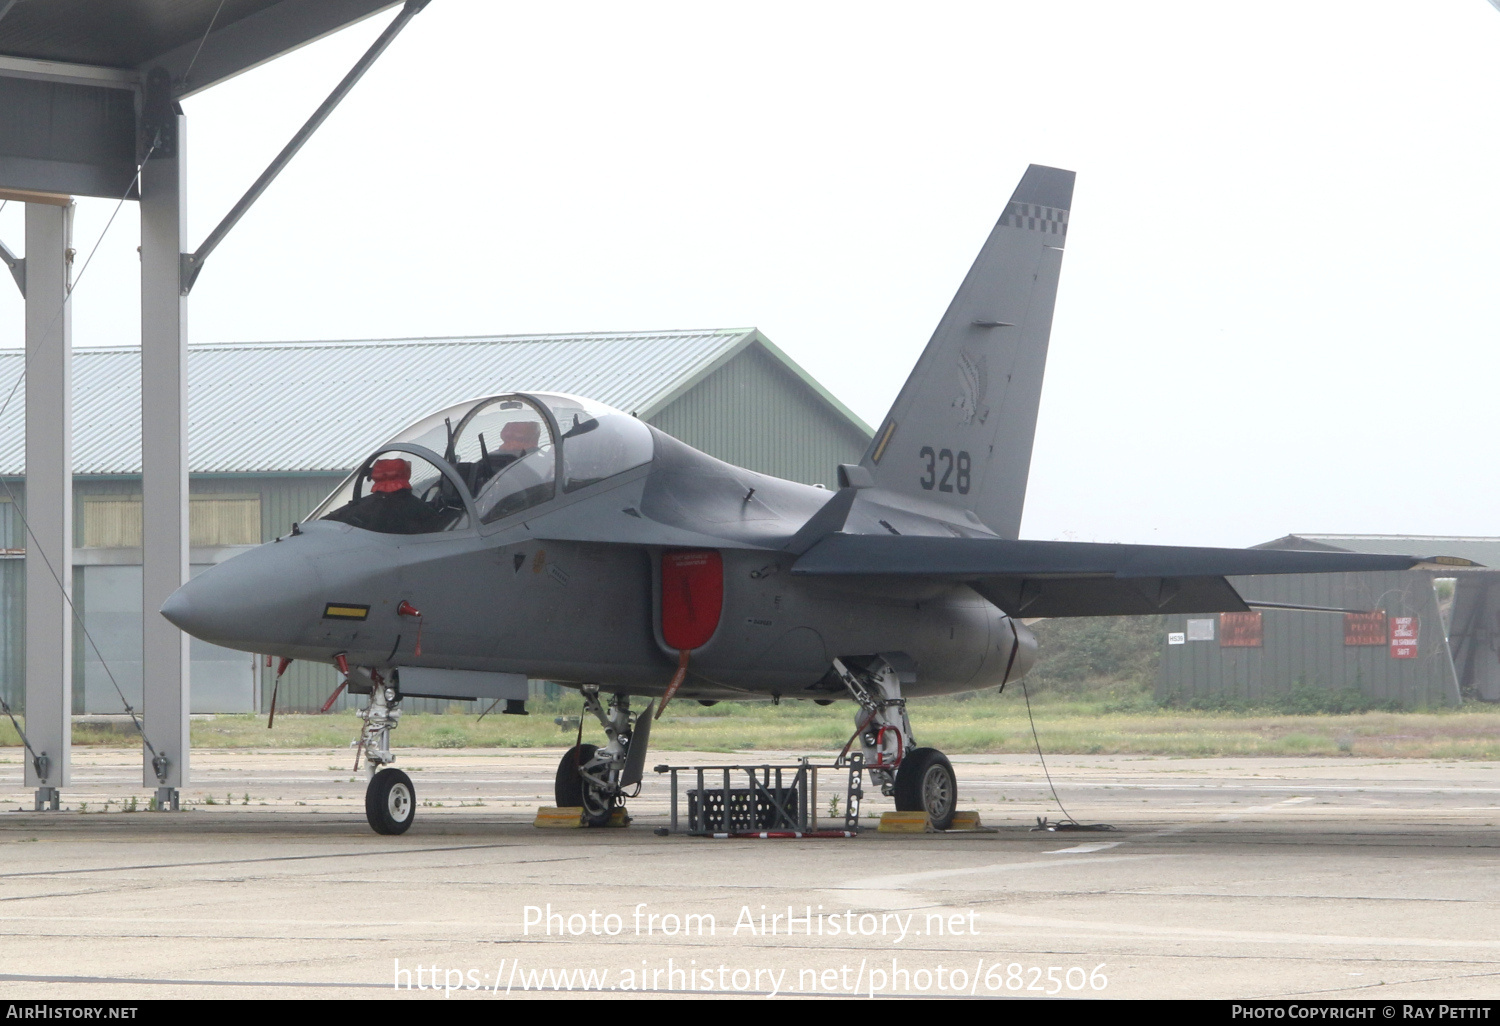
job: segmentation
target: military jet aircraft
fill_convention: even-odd
[[[1226,576],[1405,569],[1423,562],[1415,557],[1018,540],[1057,283],[1069,225],[1074,173],[1033,164],[1026,172],[861,462],[838,467],[836,491],[794,483],[725,464],[620,411],[578,396],[520,391],[487,395],[432,414],[379,446],[336,492],[290,534],[208,570],[171,596],[160,612],[189,634],[222,646],[337,664],[351,693],[368,696],[359,746],[370,775],[365,808],[375,831],[400,834],[414,821],[415,791],[409,776],[391,766],[390,736],[405,696],[525,701],[528,677],[575,686],[606,735],[605,745],[580,744],[562,756],[555,785],[558,805],[583,807],[587,823],[603,826],[642,776],[652,714],[671,699],[851,699],[865,767],[900,810],[925,811],[939,829],[951,822],[958,794],[953,768],[941,751],[917,744],[905,699],[1005,686],[1030,670],[1037,644],[1024,622],[1033,618],[1246,610]]]

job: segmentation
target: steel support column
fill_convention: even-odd
[[[36,809],[59,807],[59,788],[69,784],[72,699],[72,616],[70,606],[73,544],[71,380],[71,316],[68,289],[73,204],[27,203],[25,210],[26,266],[25,340],[27,371],[25,411],[25,516],[30,529],[25,544],[25,652],[26,732],[37,758],[26,760],[25,784],[36,788]]]
[[[185,211],[185,118],[169,113],[168,136],[154,150],[141,171],[141,237],[143,544],[143,656],[144,784],[157,789],[157,809],[176,807],[177,790],[188,782],[190,688],[188,637],[158,613],[165,599],[188,580],[188,454],[187,301],[181,292],[180,260],[184,247]]]

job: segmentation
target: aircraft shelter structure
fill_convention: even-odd
[[[72,621],[67,568],[72,564],[72,362],[69,311],[72,196],[137,200],[141,221],[141,433],[143,517],[142,606],[152,610],[189,578],[187,297],[208,256],[427,0],[406,0],[382,34],[202,244],[191,250],[186,240],[187,128],[179,100],[398,4],[392,0],[127,0],[103,5],[92,0],[0,0],[0,198],[26,203],[25,256],[0,246],[0,255],[25,297],[27,522],[30,552],[26,593],[27,787],[36,787],[38,807],[55,805],[70,776]],[[143,780],[164,807],[174,806],[188,771],[188,645],[186,636],[158,615],[143,620],[144,712]]]
[[[1292,534],[1255,547],[1263,548],[1398,554],[1439,554],[1463,557],[1482,565],[1472,568],[1232,578],[1231,582],[1246,599],[1359,611],[1351,613],[1278,610],[1165,617],[1157,691],[1160,699],[1200,705],[1255,703],[1303,692],[1355,692],[1368,704],[1408,708],[1456,706],[1465,700],[1500,701],[1500,538],[1369,535]]]

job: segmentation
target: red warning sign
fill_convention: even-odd
[[[1387,642],[1387,619],[1384,609],[1366,613],[1345,613],[1344,618],[1344,645],[1349,646],[1384,646]]]
[[[1406,617],[1391,617],[1389,621],[1390,631],[1390,657],[1394,659],[1411,659],[1417,657],[1419,628],[1419,618],[1414,616]]]
[[[1220,647],[1261,647],[1263,643],[1262,615],[1258,612],[1225,612],[1220,614]]]

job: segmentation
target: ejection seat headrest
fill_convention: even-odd
[[[373,492],[393,492],[410,488],[411,464],[408,460],[396,458],[376,460],[371,469],[372,484],[371,488]]]
[[[501,429],[501,443],[500,451],[517,452],[536,448],[539,444],[540,424],[534,421],[516,421],[504,424]]]

